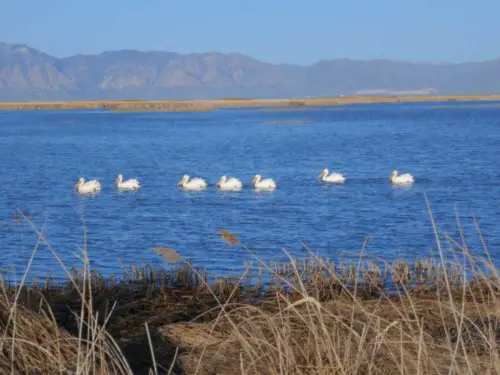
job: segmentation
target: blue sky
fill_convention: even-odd
[[[343,58],[364,59],[384,58],[415,61],[452,62],[485,60],[500,57],[498,38],[500,34],[500,0],[351,0],[345,1],[323,0],[298,1],[294,0],[201,1],[191,0],[88,0],[84,1],[66,0],[1,0],[0,25],[0,41],[11,43],[24,43],[50,54],[59,57],[80,53],[100,53],[107,50],[126,49],[174,51],[181,53],[214,51],[226,53],[239,52],[261,60],[276,63],[310,64],[321,59]]]

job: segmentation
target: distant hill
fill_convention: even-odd
[[[142,52],[131,50],[111,51],[96,55],[78,55],[58,59],[25,45],[0,43],[0,100],[62,100],[107,99],[215,99],[223,97],[267,98],[286,97],[357,95],[496,94],[500,93],[500,59],[482,62],[454,64],[415,63],[384,60],[360,61],[347,59],[325,60],[306,67],[288,64],[278,65],[261,62],[242,54],[196,53],[183,55],[170,52]]]

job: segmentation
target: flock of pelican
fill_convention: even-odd
[[[209,186],[204,179],[197,177],[190,179],[190,176],[184,175],[177,185],[186,190],[203,190]],[[75,186],[75,190],[81,194],[95,193],[101,191],[101,185],[99,181],[94,179],[86,182],[84,178],[80,178]],[[238,178],[232,177],[222,176],[216,185],[220,190],[231,191],[238,191],[243,188],[243,184]],[[254,186],[256,190],[275,190],[277,186],[273,179],[269,178],[262,179],[261,175],[257,174],[250,183]],[[123,180],[123,177],[120,173],[115,181],[117,189],[121,191],[126,190],[138,190],[141,186],[140,182],[136,179]],[[324,169],[318,177],[319,181],[323,183],[343,183],[347,180],[341,173],[329,173],[329,169]],[[395,169],[389,178],[391,184],[405,185],[414,183],[414,177],[408,173],[399,175]]]

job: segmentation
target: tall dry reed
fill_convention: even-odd
[[[291,270],[283,272],[291,277],[284,277],[279,267],[273,270],[250,249],[246,248],[267,271],[289,289],[288,293],[276,292],[274,298],[261,305],[244,303],[226,304],[219,308],[220,314],[210,323],[190,322],[166,326],[167,334],[180,346],[189,349],[181,358],[188,373],[201,374],[391,374],[500,374],[500,280],[485,245],[486,258],[478,258],[471,255],[461,231],[458,243],[445,234],[445,240],[458,247],[457,262],[446,261],[443,252],[442,243],[429,206],[440,264],[432,266],[427,261],[416,265],[412,272],[407,263],[399,262],[393,263],[392,274],[398,287],[390,290],[380,288],[377,294],[367,294],[365,286],[354,281],[364,279],[352,274],[354,282],[350,287],[332,269],[327,262],[311,254],[310,274],[316,275],[316,283],[304,283],[304,270],[290,257]],[[441,270],[434,278],[434,287],[423,287],[422,279],[412,281],[419,270],[420,277],[429,276],[428,271],[437,269]],[[333,285],[341,288],[339,293],[324,293],[324,288]]]
[[[356,262],[333,262],[309,252],[302,260],[289,255],[289,262],[280,264],[264,262],[253,250],[245,246],[236,235],[227,230],[217,232],[233,251],[246,251],[255,258],[241,277],[229,279],[209,275],[206,270],[194,268],[188,260],[170,273],[157,271],[148,266],[125,268],[122,282],[110,282],[91,272],[85,248],[81,250],[82,270],[78,273],[67,269],[40,231],[33,225],[41,243],[45,244],[60,263],[70,283],[63,293],[76,293],[82,304],[73,312],[77,327],[76,334],[71,334],[58,326],[50,301],[40,297],[38,309],[18,303],[25,294],[42,292],[25,286],[30,266],[38,249],[37,244],[20,285],[13,288],[2,282],[0,318],[0,373],[81,374],[132,374],[131,366],[108,330],[114,315],[148,306],[148,317],[127,315],[131,321],[142,325],[146,333],[151,366],[144,370],[153,373],[172,373],[177,356],[185,373],[196,374],[500,374],[500,278],[484,242],[484,257],[472,256],[457,220],[461,238],[455,240],[446,234],[441,235],[433,219],[437,258],[419,259],[411,263],[401,260],[387,262],[369,256],[363,247]],[[124,301],[116,301],[100,316],[95,298],[101,293],[116,293]],[[154,248],[168,262],[180,260],[180,255],[170,248]],[[457,249],[453,263],[444,257],[443,242]],[[166,341],[172,342],[178,347],[162,353],[154,349]],[[165,362],[163,357],[173,358],[171,367],[158,365]],[[196,314],[183,317],[192,309]],[[131,294],[142,296],[131,300]]]

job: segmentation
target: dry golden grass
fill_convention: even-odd
[[[274,374],[420,374],[466,374],[499,373],[498,340],[499,329],[498,306],[494,300],[488,307],[475,302],[461,303],[444,301],[436,295],[428,298],[383,296],[376,300],[360,300],[347,298],[321,302],[311,297],[305,296],[295,301],[277,297],[274,312],[246,304],[235,307],[212,323],[188,324],[173,324],[168,327],[170,338],[181,347],[190,350],[180,357],[187,373],[220,374],[232,374],[236,373],[257,374],[267,373]]]
[[[489,257],[489,250],[484,246],[485,257],[472,256],[463,237],[456,241],[444,235],[444,243],[455,250],[455,262],[445,259],[436,225],[433,220],[437,258],[418,259],[411,263],[401,260],[386,262],[371,258],[362,250],[358,261],[342,263],[319,257],[310,252],[302,259],[289,257],[290,262],[279,264],[266,263],[229,231],[224,229],[216,233],[233,246],[232,251],[244,251],[253,255],[255,264],[248,265],[246,274],[236,281],[211,276],[187,262],[167,272],[146,266],[125,268],[122,281],[105,279],[90,271],[85,251],[81,255],[85,267],[79,272],[66,270],[69,282],[58,288],[47,282],[44,287],[8,286],[4,282],[0,299],[0,373],[26,374],[36,371],[41,374],[129,374],[133,373],[244,374],[500,374],[500,277]],[[170,261],[177,252],[167,248],[157,248],[158,253]],[[41,242],[46,242],[42,234],[37,230]]]
[[[32,373],[37,370],[43,373],[49,373],[43,370],[51,362],[50,371],[57,369],[64,373],[75,370],[78,354],[77,340],[71,335],[61,329],[51,320],[47,317],[28,310],[22,306],[15,306],[6,295],[1,295],[0,300],[0,332],[2,336],[0,343],[0,370],[1,374],[16,373]]]
[[[426,261],[411,266],[407,263],[395,262],[391,266],[392,282],[399,286],[392,294],[385,289],[367,290],[364,280],[371,284],[381,274],[375,267],[367,267],[373,272],[368,278],[359,274],[367,271],[351,264],[351,288],[346,281],[349,273],[335,274],[328,261],[314,256],[303,269],[295,260],[291,258],[292,282],[279,274],[289,274],[289,269],[276,268],[276,272],[268,268],[288,289],[288,293],[279,290],[262,305],[247,303],[227,303],[220,307],[220,315],[209,323],[172,324],[165,328],[168,337],[187,352],[180,357],[184,368],[190,374],[432,374],[500,374],[500,280],[497,271],[488,260],[473,259],[464,242],[458,247],[463,263],[446,263],[445,267]],[[472,271],[472,280],[465,280],[465,271]],[[425,287],[426,278],[435,288]]]
[[[452,95],[438,96],[407,96],[403,97],[391,96],[348,96],[328,98],[288,99],[263,99],[225,98],[217,100],[170,100],[152,101],[130,100],[106,100],[84,101],[53,102],[45,101],[11,102],[0,102],[0,110],[45,110],[90,109],[108,109],[116,111],[187,112],[202,112],[215,110],[219,108],[241,108],[264,107],[286,107],[292,110],[305,107],[326,106],[348,104],[391,103],[430,102],[449,102],[464,101],[468,102],[485,101],[500,101],[500,95]]]
[[[412,265],[399,261],[394,262],[388,271],[396,288],[393,293],[388,293],[386,288],[379,288],[382,274],[379,268],[370,264],[364,269],[351,263],[348,272],[337,273],[328,261],[317,257],[303,268],[291,258],[291,270],[277,266],[275,271],[260,261],[251,249],[246,249],[265,267],[288,288],[287,294],[277,290],[274,300],[261,307],[245,303],[221,307],[221,314],[209,324],[172,325],[168,327],[169,337],[180,346],[190,350],[181,358],[188,373],[219,374],[245,373],[250,374],[482,374],[500,373],[500,278],[485,246],[486,259],[477,259],[472,257],[464,240],[457,242],[446,236],[448,244],[457,247],[457,262],[445,262],[436,225],[432,220],[441,265],[425,260]],[[466,272],[472,273],[472,279],[466,280]],[[292,281],[282,275],[292,275]]]
[[[22,294],[26,292],[25,283],[31,265],[41,243],[45,243],[60,263],[59,258],[41,232],[33,226],[39,238],[21,282],[12,287],[7,287],[5,280],[1,280],[0,309],[0,373],[21,374],[132,374],[130,367],[113,338],[105,330],[109,314],[102,316],[100,325],[98,316],[93,313],[92,286],[92,277],[86,251],[82,250],[83,269],[80,280],[73,279],[69,271],[61,264],[70,281],[69,290],[78,295],[81,302],[78,310],[72,311],[73,319],[77,326],[76,335],[72,335],[58,325],[50,304],[44,298],[40,299],[37,308],[31,309],[19,302]],[[25,220],[32,225],[31,220],[20,212],[13,215],[16,220]],[[27,293],[37,294],[36,289]]]

